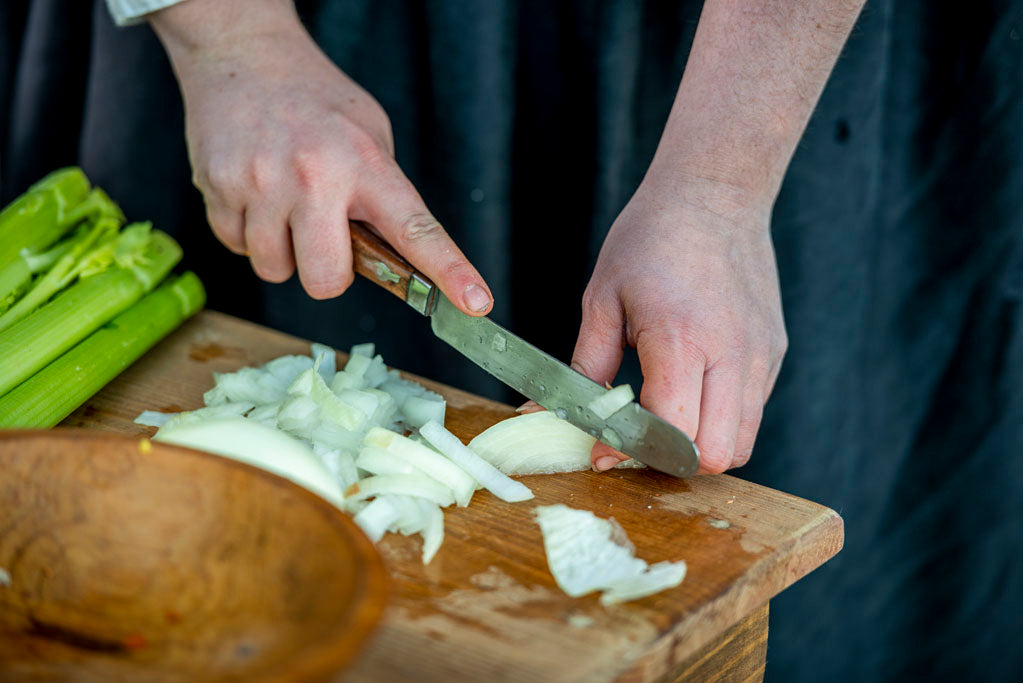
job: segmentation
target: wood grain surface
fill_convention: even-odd
[[[0,590],[0,681],[303,681],[334,676],[357,653],[382,613],[389,583],[380,556],[358,528],[318,496],[261,470],[194,450],[96,431],[60,430],[53,432],[0,430],[0,564],[8,574]]]
[[[824,506],[725,475],[680,480],[648,470],[616,470],[606,473],[583,472],[522,478],[536,493],[536,500],[508,505],[481,490],[468,507],[445,511],[445,543],[429,566],[420,565],[420,538],[389,535],[379,544],[395,588],[378,632],[344,679],[348,681],[651,681],[668,675],[734,626],[765,606],[770,598],[836,554],[844,541],[841,517]],[[173,411],[200,407],[202,393],[212,385],[210,373],[261,363],[285,353],[309,353],[305,341],[214,312],[204,312],[185,324],[63,423],[144,436],[155,431],[131,422],[142,409]],[[559,502],[618,519],[634,543],[639,556],[650,562],[685,559],[690,570],[679,588],[605,609],[594,594],[575,600],[559,592],[546,566],[541,534],[531,515],[534,506]],[[512,408],[453,388],[425,382],[448,399],[447,426],[465,441],[500,419],[514,415]]]

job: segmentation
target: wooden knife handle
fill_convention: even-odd
[[[366,225],[357,221],[350,221],[349,225],[352,243],[354,268],[355,272],[387,290],[404,301],[424,315],[432,313],[436,295],[436,288],[430,279],[420,273],[389,245]]]

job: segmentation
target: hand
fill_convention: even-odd
[[[625,343],[637,348],[644,378],[640,403],[693,437],[700,452],[700,472],[715,474],[748,461],[766,401],[774,385],[787,344],[775,260],[769,233],[770,206],[747,206],[733,199],[731,191],[706,183],[667,180],[671,176],[653,169],[611,228],[583,299],[583,317],[572,366],[601,384],[612,381],[619,367]],[[598,442],[591,457],[596,470],[608,469],[627,457]]]
[[[255,272],[266,281],[283,282],[297,270],[305,290],[316,299],[339,296],[354,280],[348,219],[367,221],[403,256],[438,284],[455,305],[470,315],[484,315],[492,306],[488,286],[435,219],[393,158],[394,146],[388,117],[377,102],[326,58],[302,27],[289,3],[272,0],[247,0],[240,10],[233,0],[192,0],[154,14],[152,21],[171,56],[185,99],[187,139],[195,184],[204,194],[209,222],[216,236],[232,251],[249,255]],[[210,30],[209,23],[222,23],[221,30]]]

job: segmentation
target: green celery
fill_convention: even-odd
[[[89,196],[89,181],[79,168],[67,168],[50,173],[0,212],[0,268],[16,259],[23,249],[34,251],[44,249],[55,242],[83,217],[72,211]],[[93,202],[100,203],[100,197]]]
[[[114,219],[101,218],[50,251],[64,251],[43,276],[37,279],[16,303],[0,316],[0,332],[21,320],[67,286],[84,271],[92,267],[94,262],[102,258],[101,254],[112,249],[112,244],[129,236],[129,230],[136,226],[129,226],[121,236],[117,236],[118,224]],[[32,262],[44,263],[48,260],[41,256],[31,257],[22,256],[18,261],[26,263],[26,269],[31,272]],[[137,224],[148,233],[149,224]]]
[[[49,428],[60,422],[154,345],[202,307],[205,301],[205,293],[199,279],[190,271],[167,282],[137,302],[34,375],[0,398],[0,428]]]
[[[181,248],[171,237],[159,231],[153,231],[141,257],[125,265],[121,264],[87,276],[83,273],[79,280],[39,309],[0,333],[0,397],[19,384],[138,300],[161,280],[181,258]]]

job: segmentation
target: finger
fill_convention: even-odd
[[[707,369],[704,377],[696,445],[700,453],[699,472],[704,473],[721,473],[731,465],[735,451],[743,400],[743,385],[746,373],[737,361],[725,361]]]
[[[245,253],[244,221],[242,212],[219,203],[207,202],[206,207],[208,223],[217,239],[235,254],[241,255]]]
[[[274,283],[285,282],[295,271],[295,258],[292,248],[292,241],[287,218],[287,211],[266,202],[246,207],[244,214],[244,236],[246,248],[254,270],[261,279]]]
[[[291,233],[300,280],[305,290],[315,299],[325,299],[338,296],[350,286],[354,279],[351,239],[348,230],[346,202],[320,203],[311,199],[295,207],[290,216]]]
[[[516,412],[522,414],[527,414],[544,411],[545,409],[534,401],[532,400],[528,400],[516,409]]]
[[[613,295],[592,295],[588,290],[583,303],[581,324],[571,363],[574,369],[602,385],[611,382],[617,373],[623,356],[625,343],[624,328],[625,321],[620,301]],[[592,448],[590,456],[592,469],[600,472],[611,468],[629,457],[597,440]]]
[[[364,215],[390,244],[413,265],[434,281],[454,305],[466,314],[477,316],[488,314],[493,304],[492,294],[480,275],[429,211],[415,188],[394,163],[388,163],[386,170],[371,179],[372,185],[365,189],[357,200],[353,217],[357,219]]]
[[[621,304],[616,295],[590,295],[589,290],[584,298],[580,328],[572,358],[571,366],[597,383],[603,385],[613,380],[621,364],[625,345],[625,319]]]
[[[644,380],[640,396],[642,405],[681,430],[693,440],[697,439],[701,424],[701,401],[706,365],[706,357],[702,351],[674,330],[661,331],[650,331],[637,335],[637,349]]]
[[[731,468],[739,467],[747,463],[751,456],[755,441],[763,416],[765,390],[761,383],[749,383],[743,393],[742,409],[738,428],[734,453],[730,464]]]

